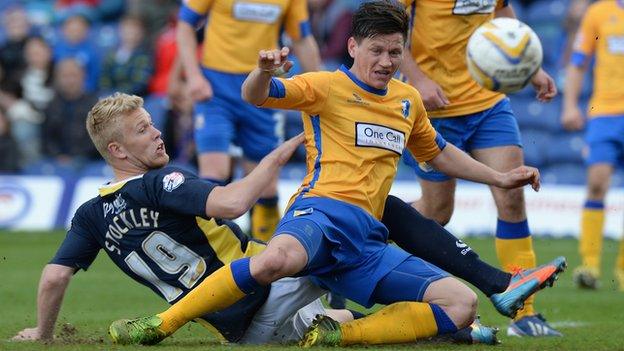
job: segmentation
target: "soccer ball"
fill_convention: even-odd
[[[490,90],[504,93],[508,93],[520,90],[525,87],[541,66],[543,57],[542,47],[539,38],[531,28],[517,19],[504,18],[496,18],[485,23],[475,30],[469,39],[466,52],[468,69],[472,77],[482,86]]]

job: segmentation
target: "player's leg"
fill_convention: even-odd
[[[412,342],[418,339],[455,332],[460,328],[470,325],[475,316],[477,299],[475,294],[467,287],[438,268],[418,258],[411,256],[392,270],[377,283],[371,298],[375,303],[390,304],[373,314],[357,320],[341,324],[334,333],[321,328],[311,329],[303,342],[304,346],[323,344],[331,344],[344,346],[354,344],[383,344]],[[395,247],[389,247],[388,250],[400,250]]]
[[[231,158],[229,154],[229,150],[234,134],[234,126],[233,117],[226,107],[226,102],[215,96],[212,100],[203,102],[196,103],[194,109],[194,137],[198,155],[199,176],[205,179],[220,185],[226,185],[231,175]]]
[[[425,217],[433,219],[442,226],[446,225],[450,220],[454,211],[454,206],[456,182],[455,178],[443,181],[431,181],[421,178],[419,182],[421,189],[421,197],[411,205],[417,210],[422,213]]]
[[[490,187],[497,209],[498,217],[495,242],[497,255],[502,267],[506,271],[511,271],[515,269],[530,269],[536,267],[536,258],[528,225],[524,197],[524,189],[503,189],[495,187]],[[470,141],[470,150],[474,158],[498,171],[505,172],[525,164],[521,145],[519,128],[510,106],[508,99],[504,99],[493,107],[484,112],[477,129]],[[534,296],[525,301],[524,308],[519,311],[512,326],[522,325],[528,321],[534,324],[540,324],[539,332],[532,334],[530,329],[526,335],[537,336],[562,335],[550,327],[536,313],[533,306]]]
[[[247,330],[242,338],[240,343],[260,344],[294,342],[299,340],[316,315],[326,313],[319,299],[326,291],[313,284],[307,276],[297,278],[282,278],[271,284],[271,290],[264,304],[255,314]]]
[[[601,269],[601,257],[603,238],[604,221],[605,217],[604,208],[604,202],[610,183],[613,170],[612,164],[606,163],[596,163],[588,166],[587,173],[587,189],[586,200],[582,211],[581,220],[581,227],[579,241],[579,253],[581,257],[581,266],[577,267],[574,272],[574,280],[578,287],[592,289],[598,288]]]
[[[604,219],[604,200],[607,193],[614,168],[622,154],[622,134],[624,130],[624,117],[596,117],[589,120],[585,137],[588,150],[586,159],[587,171],[587,196],[585,205],[582,213],[579,246],[579,251],[582,261],[581,266],[575,269],[574,278],[579,287],[592,288],[598,288],[598,280],[600,273],[600,259],[603,239]]]
[[[237,139],[243,150],[244,160],[243,165],[246,175],[253,170],[259,161],[282,142],[284,137],[284,113],[275,110],[258,108],[240,100],[239,117],[240,122],[238,130]],[[281,216],[278,205],[277,179],[274,179],[262,194],[252,211],[251,224],[251,235],[259,240],[268,241],[274,233]]]
[[[268,242],[275,231],[276,227],[279,222],[281,214],[278,205],[279,199],[277,190],[278,178],[275,178],[264,190],[259,199],[252,209],[251,224],[251,233],[254,238],[267,242]],[[251,161],[245,159],[242,164],[245,172],[247,174],[253,170],[257,165],[257,162]]]
[[[416,210],[426,217],[434,220],[442,225],[446,225],[449,222],[454,210],[454,199],[456,184],[455,179],[451,178],[440,172],[434,170],[429,166],[425,164],[419,164],[413,157],[408,150],[405,150],[403,156],[404,163],[413,169],[419,179],[421,191],[421,197],[416,201],[412,205]]]
[[[565,260],[561,257],[532,270],[523,270],[514,275],[502,271],[480,260],[479,256],[468,246],[434,221],[424,217],[403,201],[393,196],[389,196],[386,201],[382,222],[389,230],[389,240],[393,240],[397,245],[411,254],[437,266],[457,277],[464,279],[478,288],[492,300],[501,314],[512,317],[523,304],[526,298],[545,286],[551,284],[557,276],[565,267]]]

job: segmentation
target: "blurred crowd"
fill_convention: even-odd
[[[185,94],[183,82],[173,70],[176,54],[175,29],[179,0],[5,0],[0,3],[0,156],[0,173],[45,174],[53,167],[55,173],[76,174],[94,168],[97,174],[102,163],[87,134],[84,123],[88,111],[98,98],[116,91],[142,96],[155,124],[164,133],[168,151],[175,161],[181,164],[193,164],[192,103]],[[512,1],[519,18],[529,20],[542,39],[546,52],[546,70],[561,70],[567,60],[571,40],[588,0]],[[312,31],[320,46],[324,67],[332,71],[341,64],[351,65],[345,44],[349,35],[351,15],[359,4],[360,0],[308,0]],[[286,127],[286,135],[297,133],[301,128],[298,115],[291,116]],[[547,6],[547,11],[541,11],[548,25],[540,27],[542,18],[532,16],[531,8]]]

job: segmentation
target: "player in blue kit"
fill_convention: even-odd
[[[241,99],[241,86],[245,78],[255,67],[255,56],[260,49],[278,47],[282,32],[288,33],[304,71],[317,71],[320,67],[320,54],[316,42],[311,34],[306,0],[187,0],[181,6],[177,31],[177,39],[180,59],[185,69],[190,94],[195,103],[194,110],[195,140],[198,151],[199,176],[224,185],[231,176],[231,158],[229,152],[232,142],[241,147],[243,155],[242,166],[247,174],[266,155],[279,144],[283,134],[283,114],[276,110],[256,107]],[[277,194],[277,178],[267,186],[253,210],[251,220],[251,234],[258,239],[268,242],[280,218]],[[194,29],[207,18],[202,46],[202,58],[198,61],[195,54],[198,46]]]

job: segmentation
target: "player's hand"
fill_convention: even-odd
[[[207,79],[202,76],[192,76],[188,78],[187,86],[188,94],[195,102],[200,101],[209,100],[213,95],[213,91],[210,83]]]
[[[263,72],[267,72],[274,76],[279,76],[289,72],[293,65],[293,62],[288,60],[289,48],[283,46],[281,50],[261,50],[259,53],[258,66]]]
[[[540,187],[540,173],[536,168],[528,166],[520,166],[506,173],[501,174],[496,185],[501,188],[509,189],[521,187],[525,185],[530,184],[534,191],[539,191]]]
[[[446,97],[441,87],[434,81],[426,77],[423,77],[417,81],[413,83],[414,87],[418,90],[422,98],[425,109],[429,111],[433,110],[437,110],[442,108],[446,106],[450,103]]]
[[[564,108],[562,112],[561,118],[561,122],[564,129],[571,131],[575,131],[583,129],[585,122],[585,120],[581,111],[577,105],[572,107]]]
[[[279,165],[282,166],[287,163],[287,162],[295,151],[299,145],[301,145],[305,139],[304,137],[304,133],[300,133],[300,134],[288,140],[272,151],[270,155],[274,157]]]
[[[541,68],[540,68],[536,74],[532,77],[531,82],[537,93],[536,97],[538,101],[543,102],[548,102],[552,100],[557,94],[557,90],[556,85],[552,77]]]
[[[40,332],[39,333],[39,329],[35,327],[36,328],[28,328],[24,329],[16,334],[11,340],[14,341],[32,341],[41,340],[43,339]]]

